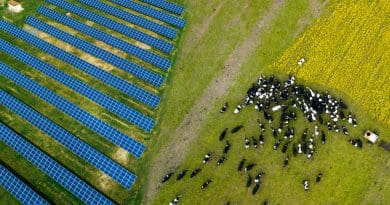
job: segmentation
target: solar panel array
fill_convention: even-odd
[[[20,116],[33,125],[47,134],[60,143],[66,147],[71,151],[83,159],[87,161],[96,167],[104,172],[115,180],[120,184],[126,188],[129,189],[134,182],[136,177],[130,172],[121,166],[98,151],[88,145],[75,136],[56,124],[45,117],[36,111],[24,104],[4,91],[0,90],[0,104],[6,107],[13,112]]]
[[[155,108],[157,107],[160,101],[159,97],[151,93],[117,77],[87,62],[82,60],[76,56],[61,49],[45,41],[40,39],[16,26],[2,20],[0,20],[0,27],[6,32],[25,41],[55,57],[56,57],[79,69],[104,82],[122,91],[140,102],[145,104],[150,107]]]
[[[92,88],[88,85],[65,73],[57,69],[42,61],[28,53],[12,45],[5,41],[0,39],[0,49],[24,63],[47,75],[70,88],[90,99],[112,112],[143,129],[148,132],[152,130],[154,126],[154,120],[131,108],[100,92]]]
[[[7,37],[15,37],[36,48],[64,62],[66,66],[71,65],[70,69],[76,69],[94,78],[91,83],[102,82],[120,91],[137,102],[155,110],[160,102],[160,97],[156,94],[162,86],[165,80],[165,76],[172,64],[170,55],[174,48],[173,41],[177,37],[178,31],[186,26],[186,22],[181,16],[184,8],[164,0],[111,0],[105,3],[100,0],[79,0],[74,4],[64,0],[45,0],[49,3],[65,11],[67,15],[44,6],[39,6],[37,13],[90,37],[120,50],[163,71],[156,72],[139,65],[91,43],[84,38],[69,33],[60,26],[52,26],[39,19],[29,16],[25,19],[25,23],[35,28],[34,30],[26,31],[12,24],[0,19],[0,34],[7,33]],[[129,189],[135,182],[136,176],[128,170],[56,123],[27,104],[0,89],[0,108],[9,110],[18,115],[28,123],[37,128],[83,160],[106,174],[123,187]],[[10,60],[16,59],[48,77],[62,84],[60,89],[64,86],[82,95],[103,107],[118,117],[126,120],[148,133],[152,131],[156,121],[139,111],[120,102],[112,97],[88,85],[83,78],[70,74],[43,61],[31,54],[0,38],[0,53],[10,56]],[[0,76],[8,79],[21,88],[29,92],[75,120],[98,135],[130,153],[137,158],[141,157],[146,148],[143,144],[125,134],[76,105],[56,93],[57,88],[51,90],[41,85],[33,79],[37,76],[28,77],[0,61]],[[86,204],[114,204],[111,200],[98,191],[43,152],[10,128],[3,124],[0,118],[0,140],[10,147],[68,191],[74,195]],[[49,204],[45,200],[0,164],[0,185],[6,189],[24,204]],[[136,83],[129,82],[125,79],[84,60],[52,42],[48,42],[38,37],[35,29],[39,30],[110,64],[136,77]],[[94,22],[97,25],[88,25],[79,18]],[[138,85],[151,84],[144,89]],[[122,36],[133,39],[129,41],[124,40]],[[123,20],[136,26],[126,25]],[[112,31],[121,34],[118,38]],[[138,79],[145,82],[138,84]],[[78,17],[72,18],[72,14]],[[98,14],[101,10],[103,14]]]
[[[30,162],[36,166],[46,174],[54,180],[76,196],[85,203],[93,205],[100,204],[113,204],[111,201],[75,175],[66,169],[61,165],[36,147],[24,139],[0,122],[0,140],[2,141],[20,154]]]
[[[184,20],[173,15],[168,14],[168,13],[157,10],[136,2],[132,1],[114,0],[109,0],[117,4],[140,13],[154,18],[166,23],[170,24],[179,28],[184,28],[185,24],[185,20]]]
[[[174,49],[172,44],[160,39],[125,25],[121,24],[106,17],[97,14],[81,7],[65,1],[61,0],[47,0],[45,1],[65,10],[80,16],[110,29],[141,42],[151,46],[159,50],[164,52],[169,53]]]
[[[101,41],[128,53],[155,66],[164,70],[168,70],[171,65],[170,60],[155,54],[149,51],[140,48],[129,43],[128,42],[113,36],[91,26],[89,26],[79,21],[73,19],[53,10],[49,9],[46,7],[41,6],[37,9],[37,13],[38,13],[47,17],[55,20],[78,31],[79,31],[95,38]]]
[[[47,24],[40,20],[30,16],[26,18],[25,23],[30,25],[67,43],[86,52],[111,64],[133,75],[146,82],[158,87],[163,83],[164,77],[156,73],[141,67],[127,60],[117,56],[86,41],[69,34],[48,24]]]
[[[0,186],[4,188],[15,197],[23,204],[45,205],[46,205],[50,204],[22,181],[16,177],[13,173],[0,164]]]
[[[139,0],[141,1],[157,7],[165,10],[176,14],[178,15],[182,15],[183,11],[184,13],[184,8],[180,6],[173,3],[167,2],[169,1],[161,0]]]
[[[78,1],[84,4],[99,10],[126,21],[144,28],[171,39],[175,38],[177,34],[176,30],[159,24],[152,21],[144,18],[125,11],[123,10],[97,0],[80,0]]]
[[[128,136],[122,133],[104,122],[88,113],[80,108],[61,97],[52,91],[42,86],[13,69],[12,69],[4,64],[0,64],[0,75],[1,75],[7,78],[23,88],[29,91],[33,94],[46,101],[58,109],[72,117],[82,124],[89,128],[116,145],[126,150],[135,156],[139,158],[145,150],[145,146]]]

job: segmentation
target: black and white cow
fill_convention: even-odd
[[[223,113],[227,111],[228,107],[228,102],[226,102],[224,106],[220,109],[220,113]]]
[[[208,161],[209,161],[212,154],[212,152],[208,152],[204,157],[204,158],[202,162],[204,164],[208,163]]]
[[[247,172],[251,170],[256,164],[254,163],[250,163],[252,164],[247,165],[244,170],[246,171],[244,172]]]
[[[178,181],[182,179],[184,177],[188,170],[184,170],[180,172],[179,173],[177,176],[176,180],[178,180]]]
[[[169,180],[174,173],[172,172],[171,172],[167,174],[163,177],[162,182],[163,183],[164,183]]]
[[[322,173],[319,173],[316,178],[316,183],[319,183],[323,175]]]
[[[229,141],[226,141],[225,148],[224,146],[223,153],[226,154],[227,154],[230,149],[231,143],[230,145]]]
[[[209,179],[207,180],[202,184],[201,189],[204,190],[207,188],[212,181],[212,180]]]
[[[219,166],[227,159],[225,158],[227,157],[223,156],[217,160],[217,165]]]
[[[202,169],[198,168],[194,170],[193,170],[190,175],[190,178],[192,178],[198,174],[201,170]]]

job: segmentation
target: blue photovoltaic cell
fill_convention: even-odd
[[[70,192],[76,196],[82,201],[87,204],[95,205],[98,204],[114,204],[104,196],[82,180],[73,174],[40,150],[23,138],[0,122],[0,140],[2,141],[16,151],[33,164],[49,176],[54,180],[60,184]]]
[[[173,13],[180,15],[184,12],[184,8],[180,6],[173,3],[168,2],[165,0],[139,0],[141,1],[157,7]],[[128,0],[123,0],[126,1]]]
[[[33,190],[22,181],[16,177],[13,173],[0,164],[0,186],[4,188],[22,203],[22,204],[27,205],[33,204],[36,205],[43,205],[48,204],[46,205],[50,204],[40,196]],[[0,135],[3,135],[2,131]]]
[[[42,6],[40,6],[37,10],[38,13],[47,17],[55,20],[78,31],[79,31],[95,38],[110,45],[115,47],[132,55],[153,65],[166,71],[171,65],[170,60],[155,54],[149,51],[140,48],[129,43],[128,42],[113,36],[97,29],[91,26],[89,26],[81,22],[60,13]]]
[[[109,0],[117,4],[145,15],[152,17],[161,21],[172,25],[180,28],[184,28],[185,24],[185,20],[178,17],[161,11],[156,9],[151,8],[142,4],[127,0]]]
[[[69,53],[45,41],[40,39],[16,26],[2,20],[0,20],[0,27],[6,32],[23,40],[60,59],[79,69],[112,86],[118,89],[132,97],[140,102],[145,104],[152,108],[156,108],[160,101],[159,97],[125,81],[124,80],[109,73],[87,62],[82,60],[76,56]]]
[[[176,30],[154,22],[144,18],[125,11],[123,10],[107,4],[96,0],[78,0],[88,6],[89,6],[107,13],[111,15],[126,21],[144,28],[171,39],[175,38],[177,34]]]
[[[119,23],[108,18],[97,14],[81,7],[65,1],[61,0],[45,0],[49,3],[75,14],[87,19],[96,23],[104,26],[112,30],[139,41],[149,45],[155,48],[164,52],[169,53],[173,50],[173,45],[165,41],[147,34],[140,31]]]
[[[65,113],[74,118],[79,122],[113,143],[118,146],[121,147],[138,158],[141,156],[145,149],[144,145],[129,137],[97,118],[88,113],[77,106],[71,103],[50,90],[40,85],[36,82],[32,80],[13,69],[1,63],[0,66],[0,75],[1,75],[7,78],[23,88],[29,91],[33,94],[46,101],[60,110]]]
[[[131,108],[96,90],[92,88],[88,85],[61,71],[55,68],[22,50],[16,47],[1,39],[0,40],[0,49],[24,63],[30,66],[61,83],[81,94],[104,107],[108,110],[122,117],[128,121],[141,128],[148,132],[152,130],[154,126],[154,120]]]
[[[0,90],[0,104],[6,107],[13,112],[17,114],[36,127],[41,130],[66,147],[71,151],[91,164],[97,168],[100,169],[120,184],[126,188],[129,189],[134,182],[136,178],[133,174],[121,166],[98,151],[88,145],[72,134],[67,131],[63,128],[54,123],[36,111],[21,102],[15,98],[4,91]]]
[[[164,77],[156,73],[139,66],[123,58],[117,56],[88,42],[65,32],[50,25],[40,20],[30,16],[28,16],[24,22],[28,24],[65,42],[88,53],[109,63],[131,74],[132,74],[140,79],[158,87],[163,83]]]

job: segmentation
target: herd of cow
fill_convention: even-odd
[[[256,148],[265,144],[265,140],[266,124],[274,139],[272,149],[277,150],[281,145],[281,152],[286,155],[283,162],[284,167],[288,166],[291,155],[287,153],[289,146],[293,157],[301,154],[305,155],[308,159],[312,159],[316,151],[317,144],[325,144],[327,140],[327,136],[321,128],[326,129],[330,132],[333,131],[337,133],[341,131],[344,135],[349,136],[348,124],[356,128],[358,124],[356,118],[352,113],[347,111],[348,107],[343,101],[332,96],[327,92],[315,92],[311,88],[296,84],[294,76],[291,76],[286,80],[282,82],[273,76],[266,77],[261,75],[257,82],[248,89],[244,102],[237,105],[233,111],[234,114],[239,114],[244,108],[254,105],[254,109],[263,114],[266,123],[262,123],[258,118],[257,122],[259,127],[260,133],[258,137],[244,137],[243,148],[248,149],[252,146]],[[253,184],[252,195],[256,194],[259,189],[261,181],[265,174],[264,172],[258,172],[253,180],[249,173],[252,168],[257,165],[253,162],[247,163],[244,157],[238,164],[237,171],[242,172],[243,168],[248,174],[246,186],[249,187]],[[300,138],[297,137],[297,134],[291,122],[297,120],[297,111],[301,111],[307,122],[314,124],[312,135],[309,134],[309,128],[305,128]],[[231,148],[231,143],[225,139],[229,132],[229,128],[224,128],[219,136],[219,140],[224,142],[223,155],[216,160],[218,166],[222,165],[227,159],[226,156]],[[363,144],[361,140],[357,138],[349,141],[353,146],[361,148]],[[207,152],[202,161],[203,164],[208,164],[214,152]],[[245,126],[239,125],[230,129],[230,134],[235,135]],[[212,179],[208,179],[199,187],[204,190],[212,183]],[[176,180],[181,180],[189,170],[183,170],[177,174]],[[309,191],[309,180],[306,179],[302,181],[304,191]],[[171,172],[163,177],[162,182],[165,183],[175,174]],[[203,169],[197,168],[190,173],[190,178],[194,177]],[[226,113],[229,109],[229,104],[225,103],[219,113]],[[274,126],[275,118],[277,112],[281,113],[278,126]],[[178,203],[181,196],[178,196],[169,204],[174,205]],[[323,174],[319,173],[316,178],[316,183],[320,182]],[[316,143],[317,138],[321,143]]]

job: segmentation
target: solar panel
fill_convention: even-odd
[[[117,4],[145,15],[152,17],[161,21],[172,25],[180,28],[184,28],[185,24],[185,20],[182,19],[176,16],[172,15],[169,14],[156,9],[151,8],[142,4],[132,1],[114,0],[109,0]]]
[[[157,7],[173,13],[180,15],[184,12],[184,8],[178,5],[168,2],[164,0],[139,0],[141,1]]]
[[[112,30],[134,39],[141,42],[151,46],[159,50],[164,52],[169,53],[173,50],[173,45],[165,41],[160,39],[144,33],[140,31],[119,23],[108,18],[97,14],[81,7],[65,1],[61,0],[45,0],[49,3],[89,20],[106,27]]]
[[[0,140],[12,148],[33,164],[36,166],[58,183],[60,184],[70,192],[76,196],[85,203],[93,205],[100,204],[114,204],[104,196],[82,180],[66,169],[61,165],[26,140],[21,137],[16,133],[4,125],[5,124],[0,123]]]
[[[30,123],[47,134],[70,150],[71,151],[97,168],[101,170],[111,177],[120,184],[126,188],[129,189],[134,182],[137,177],[121,166],[98,151],[82,141],[78,138],[61,127],[48,119],[36,111],[26,105],[7,93],[0,89],[0,105],[2,105],[23,118]]]
[[[160,101],[159,97],[136,86],[127,82],[122,79],[111,74],[87,62],[82,60],[76,56],[69,53],[45,41],[40,39],[29,33],[7,22],[0,20],[0,26],[4,31],[25,41],[62,60],[77,68],[114,87],[118,89],[132,97],[140,102],[145,104],[152,108],[156,108]]]
[[[111,15],[126,21],[144,28],[171,39],[175,38],[177,34],[176,30],[173,29],[159,24],[144,18],[125,11],[123,10],[107,4],[96,0],[78,0],[84,4],[89,6],[107,13]]]
[[[55,20],[80,32],[84,33],[97,39],[105,43],[117,48],[130,54],[155,66],[164,70],[169,70],[167,69],[171,66],[171,62],[167,59],[146,50],[142,49],[127,42],[97,29],[91,26],[89,26],[79,21],[73,19],[67,16],[55,11],[42,6],[37,9],[37,13],[38,13],[47,17]]]
[[[65,73],[55,68],[22,50],[16,47],[5,41],[0,39],[0,49],[24,63],[47,75],[77,92],[81,94],[107,109],[108,110],[122,117],[133,124],[143,129],[148,132],[150,132],[155,124],[154,120],[133,109],[98,91],[92,88],[88,85]]]
[[[139,158],[145,150],[145,146],[130,137],[129,137],[97,118],[88,113],[77,106],[73,104],[46,88],[41,85],[2,63],[0,63],[0,75],[1,75],[7,78],[23,88],[54,106],[58,109],[65,113],[74,118],[79,122],[113,143],[118,146],[123,148],[135,156]]]
[[[50,204],[22,181],[18,178],[10,171],[0,164],[0,186],[4,188],[16,198],[23,204],[45,205],[46,204]]]
[[[142,80],[155,86],[159,86],[164,82],[164,77],[156,73],[139,66],[123,58],[121,58],[82,39],[76,37],[41,21],[30,16],[26,18],[25,23],[53,36],[81,50],[105,61],[137,77]]]

